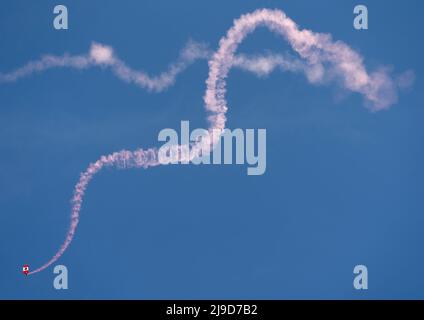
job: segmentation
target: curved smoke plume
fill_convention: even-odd
[[[92,66],[101,66],[109,68],[122,80],[133,83],[150,90],[160,91],[172,84],[176,76],[195,60],[209,58],[209,74],[206,83],[207,88],[204,97],[205,106],[208,114],[210,136],[194,143],[189,153],[182,152],[183,146],[175,146],[176,156],[182,161],[197,157],[200,148],[203,152],[212,150],[219,140],[220,134],[225,127],[228,107],[226,99],[226,79],[231,68],[238,67],[264,76],[278,67],[284,70],[304,73],[310,83],[328,83],[332,81],[341,84],[344,88],[362,95],[371,110],[376,111],[386,109],[397,101],[397,88],[411,82],[413,73],[406,73],[397,79],[402,83],[393,80],[385,68],[368,73],[365,67],[361,56],[342,41],[333,41],[331,35],[299,29],[296,23],[279,10],[262,9],[239,17],[220,41],[218,50],[212,55],[205,46],[191,42],[182,52],[179,60],[170,66],[168,71],[156,77],[149,77],[146,73],[132,70],[116,57],[111,47],[93,43],[89,55],[77,56],[46,56],[37,62],[33,62],[9,74],[0,74],[0,82],[11,82],[35,72],[41,71],[54,67],[71,67],[83,69]],[[46,263],[30,273],[40,272],[59,259],[71,243],[78,225],[84,194],[89,183],[96,173],[106,166],[114,166],[118,168],[145,168],[161,165],[157,149],[139,150],[133,151],[122,151],[105,156],[90,165],[81,175],[79,181],[75,187],[72,200],[71,223],[64,242],[55,255]],[[271,31],[280,35],[286,40],[301,59],[295,59],[280,55],[269,55],[257,57],[249,57],[235,54],[240,43],[259,26],[265,26]]]

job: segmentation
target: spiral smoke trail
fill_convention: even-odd
[[[332,40],[331,35],[302,30],[280,10],[261,9],[242,16],[236,20],[225,36],[220,40],[218,49],[212,56],[209,62],[209,74],[206,83],[207,88],[204,97],[205,107],[208,112],[209,130],[210,134],[200,141],[193,143],[189,153],[183,152],[185,146],[169,147],[180,161],[192,160],[199,155],[199,150],[210,152],[218,142],[226,123],[227,102],[225,98],[226,92],[226,79],[231,68],[237,66],[253,72],[266,74],[277,65],[287,70],[304,72],[311,83],[326,83],[331,81],[341,83],[344,88],[362,95],[368,107],[373,111],[386,109],[397,101],[397,89],[400,84],[391,78],[387,70],[384,68],[368,74],[363,62],[363,58],[343,42]],[[72,241],[78,224],[85,191],[89,183],[96,173],[106,166],[113,166],[119,168],[148,168],[162,164],[160,153],[157,149],[139,150],[133,151],[122,151],[105,156],[90,165],[81,175],[79,181],[75,187],[72,200],[71,223],[64,242],[55,255],[45,264],[30,273],[31,274],[44,270],[60,258]],[[161,89],[173,82],[175,75],[186,67],[189,61],[201,56],[204,52],[191,55],[187,53],[182,60],[171,68],[169,73],[153,82],[143,74],[134,72],[114,56],[111,48],[94,43],[89,57],[68,57],[76,67],[84,68],[91,64],[110,66],[115,74],[122,79],[152,90]],[[264,26],[283,37],[304,61],[300,65],[279,60],[277,56],[250,60],[243,55],[235,56],[235,52],[242,41],[259,26]],[[11,75],[6,80],[12,81],[38,70],[43,70],[42,65],[32,64]],[[410,73],[403,76],[403,83],[410,79]]]

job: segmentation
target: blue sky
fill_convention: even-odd
[[[155,299],[256,298],[261,299],[326,298],[424,298],[424,255],[422,250],[424,219],[423,88],[421,78],[423,72],[422,1],[362,1],[369,9],[369,31],[357,31],[352,26],[354,1],[61,1],[69,8],[69,31],[58,31],[52,28],[54,1],[9,1],[0,5],[0,72],[7,72],[45,54],[86,53],[93,40],[113,46],[119,56],[132,67],[154,73],[165,70],[189,39],[206,42],[214,49],[235,18],[261,7],[281,9],[303,28],[330,33],[362,54],[369,70],[387,64],[399,73],[412,68],[416,75],[415,87],[400,95],[400,101],[388,111],[373,113],[364,108],[361,96],[342,92],[333,86],[312,86],[300,75],[276,72],[263,80],[241,70],[233,70],[228,80],[228,128],[267,128],[267,173],[261,177],[246,176],[246,166],[171,166],[140,170],[103,170],[89,185],[76,236],[71,246],[58,263],[66,265],[69,271],[69,289],[60,291],[53,289],[53,267],[26,279],[19,271],[26,262],[34,269],[50,259],[63,241],[69,222],[70,201],[74,184],[89,162],[117,150],[159,146],[157,135],[162,128],[179,128],[180,120],[190,120],[191,127],[206,127],[203,97],[208,70],[206,61],[197,62],[178,77],[176,84],[163,93],[153,94],[120,81],[106,70],[96,69],[85,70],[55,69],[0,87],[0,299],[73,299]],[[262,28],[248,38],[238,50],[243,53],[286,52],[288,44]],[[369,291],[355,291],[352,285],[354,265],[365,264],[369,271]]]

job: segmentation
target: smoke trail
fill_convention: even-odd
[[[45,269],[60,258],[72,241],[79,222],[79,216],[85,191],[89,183],[96,173],[98,173],[104,166],[115,166],[118,168],[147,168],[159,165],[157,158],[157,149],[152,149],[144,150],[140,149],[132,152],[124,150],[106,156],[102,156],[99,160],[89,165],[85,172],[81,173],[80,178],[74,189],[74,194],[72,200],[71,221],[69,229],[64,242],[56,253],[49,261],[39,268],[29,273],[32,274],[39,272]]]
[[[303,72],[308,75],[309,70],[309,66],[305,62],[301,60],[288,55],[289,54],[284,55],[271,53],[267,53],[269,54],[261,55],[249,56],[244,54],[240,54],[234,57],[232,62],[232,66],[252,73],[260,77],[266,76],[278,68],[283,71],[298,72]]]
[[[271,31],[281,35],[302,58],[306,60],[310,67],[309,72],[309,78],[311,82],[319,82],[323,80],[325,75],[336,80],[341,80],[345,88],[363,95],[371,110],[377,111],[387,108],[397,101],[396,84],[390,77],[384,68],[368,74],[363,64],[363,58],[343,42],[339,41],[333,42],[331,35],[313,32],[309,30],[300,30],[294,21],[287,17],[284,12],[277,10],[261,9],[245,15],[234,21],[233,27],[227,31],[227,35],[220,40],[218,49],[209,62],[209,76],[206,82],[207,88],[204,98],[206,109],[212,114],[208,117],[211,128],[225,129],[227,105],[225,97],[226,91],[226,81],[234,56],[239,44],[252,32],[259,26],[265,26]]]
[[[173,84],[177,75],[198,59],[207,59],[211,54],[205,44],[189,41],[180,53],[178,60],[169,66],[168,70],[156,76],[151,77],[146,73],[142,71],[137,71],[130,68],[114,54],[114,50],[109,46],[93,42],[88,54],[72,56],[68,54],[61,56],[46,55],[39,60],[30,62],[24,66],[9,73],[4,74],[0,73],[0,83],[14,82],[22,78],[44,71],[54,68],[62,68],[66,67],[70,68],[83,69],[94,67],[110,68],[117,77],[126,82],[133,83],[142,88],[152,91],[161,91]]]
[[[209,129],[210,135],[203,139],[192,144],[190,152],[186,152],[186,146],[169,147],[168,151],[176,151],[176,157],[181,161],[194,159],[200,150],[210,152],[220,139],[220,135],[225,127],[227,106],[226,97],[226,79],[231,68],[237,66],[264,76],[277,67],[292,71],[304,71],[310,83],[318,83],[331,80],[340,81],[345,88],[363,95],[372,110],[377,111],[387,108],[397,100],[397,84],[390,77],[385,68],[368,74],[363,64],[363,58],[341,41],[333,42],[330,35],[299,29],[297,25],[280,10],[261,9],[245,15],[234,21],[234,25],[220,41],[218,50],[214,53],[209,63],[209,75],[206,81],[207,88],[204,97],[205,107],[210,114],[208,118],[210,125]],[[162,164],[158,151],[153,149],[135,151],[123,151],[102,157],[94,163],[90,164],[75,187],[72,201],[71,222],[65,241],[55,255],[46,264],[30,273],[32,274],[43,270],[59,259],[71,243],[76,230],[85,191],[93,176],[105,166],[115,166],[119,168],[142,167],[146,168]],[[97,44],[93,44],[89,57],[68,58],[69,65],[83,68],[90,64],[110,66],[117,76],[126,81],[135,83],[142,87],[152,90],[159,90],[172,83],[176,74],[186,67],[188,62],[202,54],[194,53],[184,54],[179,63],[172,65],[167,74],[154,79],[147,77],[144,73],[134,72],[115,57],[112,48]],[[250,59],[242,55],[236,57],[235,53],[240,43],[259,26],[265,26],[271,31],[281,35],[306,62],[281,58],[274,56]],[[43,68],[36,64],[30,64],[18,71],[9,75],[7,79],[11,81]],[[408,84],[413,77],[410,73],[402,77],[402,84]],[[48,61],[47,66],[61,63],[53,59],[54,63]]]
[[[197,60],[204,60],[208,59],[212,56],[213,52],[208,49],[206,44],[197,42],[190,40],[182,50],[177,61],[169,66],[167,71],[163,72],[156,76],[150,76],[145,72],[132,69],[116,56],[112,47],[94,42],[92,44],[89,53],[85,55],[77,55],[73,56],[66,54],[61,56],[47,55],[43,56],[40,60],[30,62],[24,66],[9,73],[0,73],[0,83],[10,83],[35,74],[55,68],[63,68],[86,69],[92,67],[108,68],[120,79],[128,83],[132,83],[144,89],[156,92],[160,92],[174,84],[177,76]],[[299,71],[307,69],[306,63],[288,55],[271,54],[269,53],[261,56],[257,55],[251,57],[247,55],[240,55],[233,62],[233,66],[253,73],[259,76],[264,76],[272,72],[277,67],[284,71]]]

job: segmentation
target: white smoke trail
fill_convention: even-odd
[[[298,72],[303,72],[307,75],[309,71],[308,66],[305,62],[301,60],[288,55],[285,55],[269,53],[268,54],[262,55],[249,56],[244,54],[240,54],[234,57],[232,62],[232,66],[243,70],[248,71],[260,77],[262,76],[266,76],[278,68],[283,71]]]
[[[385,69],[378,70],[372,73],[368,74],[363,63],[363,58],[343,42],[339,41],[333,42],[331,35],[313,32],[309,30],[300,30],[294,21],[287,17],[284,12],[277,10],[261,9],[245,15],[234,21],[234,25],[220,41],[218,50],[209,63],[209,76],[206,82],[207,88],[204,98],[206,109],[212,113],[209,118],[211,128],[224,129],[226,120],[227,103],[225,99],[226,89],[226,79],[239,44],[244,40],[246,36],[260,26],[265,26],[271,31],[281,35],[302,58],[306,60],[310,67],[308,79],[313,82],[319,82],[323,80],[327,69],[327,73],[337,80],[341,80],[345,88],[363,95],[372,110],[376,111],[385,109],[397,101],[396,83],[390,77]]]
[[[226,97],[226,79],[231,68],[237,66],[260,75],[266,75],[277,67],[294,72],[303,71],[311,83],[319,83],[325,80],[341,81],[344,88],[362,94],[372,110],[377,111],[387,108],[397,100],[397,85],[384,68],[368,74],[363,63],[363,58],[344,43],[339,41],[333,42],[330,35],[299,29],[297,25],[280,10],[261,9],[245,15],[234,21],[234,25],[220,41],[218,50],[214,53],[209,63],[209,75],[206,81],[207,88],[204,97],[206,108],[210,114],[208,118],[210,125],[209,129],[210,135],[200,141],[193,143],[191,151],[186,154],[186,146],[174,146],[172,151],[177,151],[176,156],[180,161],[191,160],[198,155],[199,150],[210,152],[220,139],[220,134],[225,127],[227,106]],[[94,43],[88,57],[65,57],[65,60],[49,58],[41,59],[46,66],[68,66],[83,68],[93,64],[109,66],[117,76],[126,81],[133,82],[142,87],[152,90],[161,90],[173,82],[176,75],[192,61],[202,56],[205,51],[189,51],[182,55],[181,61],[171,66],[170,70],[157,78],[150,78],[146,74],[129,69],[125,64],[115,57],[112,48]],[[105,166],[114,166],[121,168],[142,167],[146,168],[161,164],[158,151],[154,149],[140,150],[134,151],[123,151],[102,157],[94,163],[82,174],[78,183],[75,187],[72,201],[71,222],[65,241],[53,258],[39,268],[31,272],[32,274],[43,270],[59,259],[71,243],[77,227],[84,194],[87,187],[93,176]],[[235,56],[235,52],[242,41],[259,26],[264,26],[283,37],[300,56],[304,62],[273,55],[262,57],[249,58],[243,55]],[[36,71],[42,70],[43,66],[36,62],[3,77],[7,81],[12,81]],[[402,85],[408,84],[412,78],[411,73],[402,77]]]
[[[198,59],[207,59],[211,53],[204,44],[191,41],[190,40],[181,52],[177,61],[169,66],[168,70],[156,76],[151,77],[145,72],[131,69],[121,60],[114,54],[114,50],[109,46],[93,42],[88,54],[82,55],[71,56],[67,54],[60,56],[47,55],[36,61],[30,62],[24,66],[6,74],[0,73],[0,84],[3,83],[13,82],[36,73],[48,70],[54,68],[62,68],[66,67],[70,68],[83,69],[91,67],[97,67],[110,68],[117,77],[126,82],[133,83],[142,88],[153,91],[161,91],[173,84],[177,75]]]
[[[54,68],[64,68],[85,69],[91,67],[109,68],[118,78],[126,82],[134,84],[144,89],[156,92],[160,92],[174,84],[178,75],[197,60],[205,60],[210,58],[213,54],[204,43],[199,43],[191,40],[186,45],[181,52],[177,61],[169,66],[167,71],[163,72],[156,76],[151,76],[145,72],[132,69],[116,56],[112,47],[99,43],[93,42],[88,54],[71,56],[67,54],[61,56],[47,55],[43,56],[40,60],[30,62],[24,66],[9,73],[0,73],[0,83],[10,83],[29,76],[35,73],[39,73]],[[270,54],[261,55],[256,55],[251,57],[247,55],[239,55],[233,62],[233,66],[253,73],[259,76],[263,76],[267,75],[277,68],[279,68],[284,71],[299,71],[304,70],[306,74],[307,65],[302,61],[288,55]]]
[[[72,241],[79,222],[79,217],[85,191],[89,183],[96,173],[98,173],[104,166],[115,166],[118,168],[146,168],[159,165],[156,149],[152,149],[144,150],[140,149],[132,152],[125,150],[111,154],[112,155],[103,156],[95,162],[89,165],[85,172],[81,173],[80,178],[74,189],[74,194],[72,199],[71,222],[65,240],[57,252],[49,261],[39,268],[32,271],[28,274],[33,274],[42,271],[59,259],[68,247]]]

